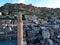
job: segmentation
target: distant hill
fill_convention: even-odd
[[[58,8],[53,9],[53,8],[40,7],[33,6],[32,4],[28,5],[22,3],[18,4],[16,4],[6,3],[6,4],[1,7],[0,6],[0,11],[4,11],[5,10],[14,12],[12,11],[25,11],[22,13],[26,14],[24,13],[28,14],[29,12],[36,15],[49,16],[60,16],[60,9]]]

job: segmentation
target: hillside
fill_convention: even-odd
[[[41,17],[41,15],[45,17],[46,16],[60,16],[60,9],[58,8],[53,9],[53,8],[40,7],[33,6],[32,4],[28,5],[20,3],[21,4],[16,4],[6,3],[6,4],[1,7],[0,6],[0,11],[5,11],[5,10],[14,12],[12,11],[23,11],[24,9],[24,14],[30,14],[28,13],[32,14],[31,13],[36,15],[40,15]]]

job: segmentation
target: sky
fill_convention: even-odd
[[[42,7],[55,8],[60,8],[60,0],[0,0],[0,6],[4,5],[6,3],[23,3],[29,5],[27,4],[32,4],[33,6]]]

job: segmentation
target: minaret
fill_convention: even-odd
[[[18,35],[17,41],[18,39],[18,45],[23,45],[23,23],[22,18],[22,14],[23,13],[19,12],[18,21],[18,34],[17,37]]]

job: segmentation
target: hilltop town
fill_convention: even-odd
[[[28,5],[22,3],[18,4],[16,4],[6,3],[6,4],[0,7],[0,37],[1,35],[0,40],[1,42],[2,40],[6,42],[9,41],[7,42],[13,41],[11,42],[16,42],[16,44],[15,43],[13,44],[18,45],[17,44],[18,37],[17,39],[18,30],[17,32],[18,28],[17,25],[18,21],[21,22],[17,19],[21,18],[18,16],[20,15],[19,12],[21,13],[22,17],[21,16],[23,23],[23,36],[24,40],[23,38],[25,44],[23,45],[60,45],[60,9],[58,8],[54,8],[56,9],[52,8],[40,7],[33,6],[32,4]]]

